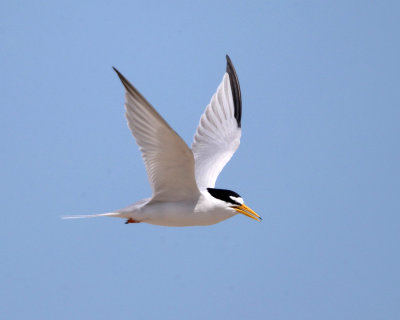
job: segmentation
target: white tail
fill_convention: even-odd
[[[89,215],[80,215],[64,216],[60,218],[63,219],[77,219],[88,218],[92,218],[104,216],[113,217],[121,217],[121,214],[117,212],[112,212],[110,213],[95,214]]]

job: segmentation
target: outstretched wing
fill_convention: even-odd
[[[126,117],[128,121],[128,125],[139,147],[145,164],[148,177],[153,193],[152,201],[176,201],[194,198],[200,193],[196,183],[194,170],[194,160],[193,153],[186,144],[180,137],[157,112],[151,105],[130,83],[118,70],[114,68],[123,84],[126,90],[125,101]]]
[[[230,159],[239,146],[241,134],[241,112],[242,112],[240,87],[237,75],[229,56],[226,56],[227,62],[226,72],[221,83],[202,116],[196,132],[192,146],[192,150],[195,158],[195,173],[197,185],[201,191],[207,188],[213,188],[219,174]]]

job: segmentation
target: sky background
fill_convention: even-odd
[[[400,153],[399,149],[400,129],[400,6],[398,1],[7,1],[0,3],[0,133],[1,159],[0,193],[2,208],[0,228],[0,319],[400,319]],[[228,52],[236,68],[243,93],[242,145],[220,176],[216,187],[232,189],[242,195],[248,205],[265,218],[261,224],[240,215],[210,227],[169,228],[142,224],[125,225],[121,219],[60,220],[61,215],[99,213],[126,206],[151,194],[141,157],[124,119],[124,90],[111,66],[117,67],[143,94],[189,145],[200,117],[223,76]]]

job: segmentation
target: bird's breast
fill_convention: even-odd
[[[195,201],[163,202],[149,203],[141,209],[139,213],[142,221],[150,224],[166,226],[200,226],[216,224],[236,214],[201,198]]]

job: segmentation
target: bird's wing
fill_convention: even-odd
[[[176,201],[195,198],[199,193],[195,178],[193,153],[186,144],[180,137],[157,112],[151,105],[132,85],[119,71],[114,68],[123,84],[126,90],[125,101],[126,116],[129,127],[140,149],[145,164],[148,177],[153,193],[152,201]]]
[[[221,83],[212,98],[201,118],[194,139],[192,146],[192,150],[195,158],[195,172],[197,185],[201,191],[209,187],[213,188],[219,174],[230,159],[239,146],[241,134],[241,93],[237,75],[229,56],[226,56],[227,60],[227,65],[226,72]]]

